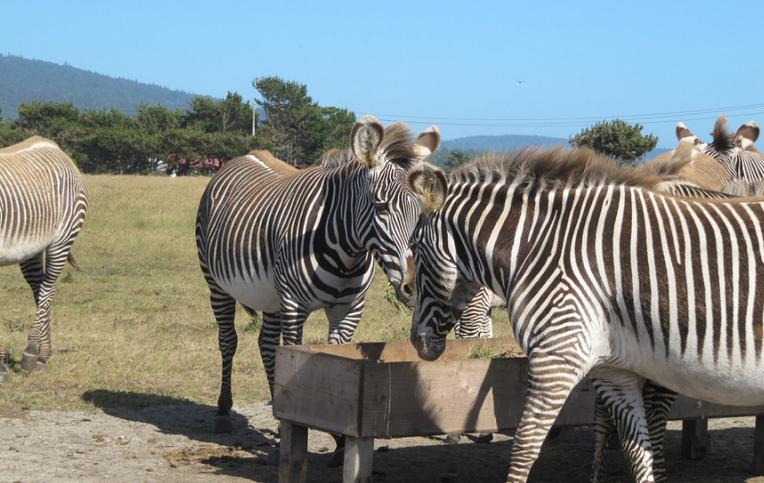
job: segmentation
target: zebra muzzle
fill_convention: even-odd
[[[414,345],[420,358],[424,360],[431,361],[438,359],[445,349],[445,340],[441,341],[434,341],[426,334],[419,334],[414,341]]]

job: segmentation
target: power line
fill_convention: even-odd
[[[545,118],[468,118],[441,116],[402,115],[386,114],[380,114],[379,118],[385,122],[400,121],[415,124],[427,124],[436,123],[440,125],[483,127],[574,127],[591,124],[597,122],[617,119],[637,121],[643,124],[658,124],[673,123],[679,120],[688,121],[716,119],[702,114],[720,114],[726,112],[735,112],[728,117],[735,118],[759,115],[763,114],[764,103],[757,104],[739,105],[700,109],[614,116],[589,116]],[[751,111],[749,112],[736,112],[737,111]]]

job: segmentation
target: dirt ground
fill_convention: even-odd
[[[0,481],[148,481],[276,481],[278,452],[275,421],[267,404],[236,407],[233,434],[217,435],[209,431],[214,410],[211,406],[189,404],[178,406],[156,406],[134,409],[104,407],[93,411],[32,411],[0,409]],[[420,482],[503,481],[509,460],[511,436],[497,434],[491,444],[477,444],[464,437],[459,444],[446,444],[443,437],[376,440],[373,475],[376,482]],[[680,422],[671,423],[667,439],[670,480],[677,482],[764,482],[764,478],[753,478],[750,472],[753,440],[753,418],[734,418],[711,421],[711,454],[702,461],[682,460],[680,454]],[[563,430],[560,436],[546,443],[530,480],[535,482],[588,481],[594,438],[589,428]],[[334,441],[326,434],[310,431],[309,481],[328,482],[341,481],[341,469],[329,467]],[[609,481],[629,482],[624,462],[617,449],[608,453]],[[98,406],[99,395],[93,395],[93,402]]]

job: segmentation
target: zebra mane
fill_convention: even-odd
[[[475,160],[460,167],[451,173],[449,182],[456,183],[463,182],[470,183],[493,182],[509,178],[513,180],[521,179],[529,184],[560,186],[618,184],[654,189],[658,183],[665,180],[653,174],[628,165],[622,165],[610,158],[598,154],[588,148],[567,149],[559,147],[550,149],[542,148],[530,148],[511,153],[491,153],[479,156]]]
[[[676,175],[685,167],[692,162],[692,155],[684,150],[677,150],[664,153],[638,166],[640,171],[658,176],[672,176]],[[688,145],[691,149],[693,148]]]
[[[414,148],[415,141],[410,130],[405,124],[399,123],[393,123],[385,128],[383,138],[378,149],[380,154],[381,161],[390,162],[407,165],[412,164],[417,157]],[[322,167],[333,168],[341,166],[357,159],[350,148],[342,149],[333,148],[327,151],[320,157],[318,162]]]
[[[716,151],[720,153],[723,153],[730,150],[735,147],[734,136],[727,130],[727,120],[726,116],[720,116],[715,123],[714,128],[711,134],[712,136],[712,140],[711,144]]]
[[[737,197],[753,197],[764,196],[764,180],[750,181],[743,179],[739,179],[728,184],[723,190],[724,193]]]

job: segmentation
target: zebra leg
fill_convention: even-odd
[[[0,384],[9,383],[11,380],[11,375],[8,366],[6,365],[4,348],[0,345]]]
[[[588,370],[581,361],[572,359],[568,356],[529,351],[528,386],[522,416],[515,432],[509,472],[507,478],[507,482],[523,482],[527,481],[531,468],[538,457],[542,445],[565,402],[573,389],[580,381]],[[550,377],[553,371],[554,377]]]
[[[31,288],[36,307],[39,307],[39,295],[41,286],[45,277],[44,256],[44,252],[41,253],[20,263],[20,268],[24,278]],[[22,367],[29,372],[38,369],[39,348],[40,340],[38,339],[32,340],[30,334],[30,339],[26,348],[22,356]]]
[[[643,397],[648,427],[648,431],[654,455],[653,469],[656,482],[664,482],[668,480],[665,461],[664,448],[665,432],[666,424],[670,410],[677,397],[677,393],[663,387],[652,381],[646,380],[643,390]]]
[[[37,305],[39,301],[39,292],[45,276],[44,254],[42,251],[41,253],[20,263],[20,269],[25,280],[29,285],[32,290],[35,303]]]
[[[34,323],[29,335],[27,348],[22,359],[22,368],[31,371],[40,370],[51,356],[52,351],[50,323],[52,302],[55,292],[55,284],[65,265],[73,239],[73,236],[61,242],[49,246],[46,254],[45,273],[37,295],[37,311]],[[37,361],[33,359],[35,344],[39,342],[39,349]],[[24,357],[27,361],[27,366],[24,365]]]
[[[490,315],[490,309],[487,315],[483,319],[481,325],[481,331],[480,338],[493,338],[493,332],[492,325],[493,327],[492,319]]]
[[[266,373],[271,398],[273,394],[273,385],[275,370],[275,352],[281,340],[281,319],[278,313],[263,313],[263,321],[258,339],[258,344],[262,362]]]
[[[647,427],[647,422],[642,397],[642,388],[644,380],[640,376],[627,371],[611,368],[599,368],[592,372],[592,382],[598,394],[614,421],[617,428],[623,451],[628,461],[634,481],[639,483],[655,481],[653,469],[653,452]]]
[[[235,320],[236,302],[234,298],[216,287],[210,286],[210,302],[218,327],[218,340],[222,361],[221,387],[217,404],[218,408],[213,427],[213,432],[220,433],[227,433],[232,431],[232,425],[230,415],[230,410],[233,404],[231,380],[233,360],[237,349],[238,339],[235,327]]]
[[[616,429],[610,414],[602,399],[597,395],[595,401],[595,428],[596,438],[592,477],[592,483],[599,483],[604,481],[605,473],[605,450],[610,436]]]
[[[350,304],[340,305],[326,308],[325,313],[329,322],[329,329],[328,340],[330,344],[342,344],[350,342],[356,330],[363,311],[365,298],[362,297]],[[331,434],[335,442],[335,451],[328,467],[340,467],[344,462],[344,456],[345,436],[337,434]]]
[[[344,305],[338,305],[326,308],[325,313],[329,322],[328,342],[331,344],[342,344],[350,342],[356,330],[364,309],[364,298],[360,298],[352,303]]]
[[[492,295],[490,291],[483,286],[465,306],[454,328],[456,339],[467,339],[483,337],[485,333],[485,319],[488,318],[489,329],[488,330],[492,332],[490,317],[489,315],[491,307]]]
[[[295,302],[282,297],[282,305],[279,313],[263,313],[263,323],[258,341],[262,360],[266,371],[270,391],[272,397],[275,372],[275,355],[276,349],[279,344],[279,335],[283,341],[284,345],[298,345],[302,343],[303,326],[308,315],[308,311]]]

